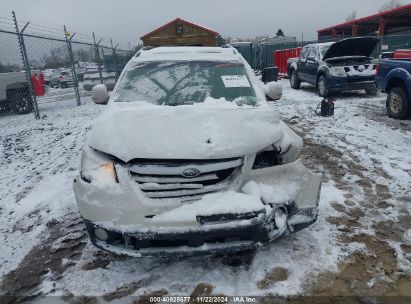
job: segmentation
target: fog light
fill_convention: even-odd
[[[98,228],[94,229],[94,236],[99,240],[103,241],[107,241],[108,239],[108,235],[107,231],[101,228]]]
[[[280,208],[276,210],[274,216],[275,224],[277,228],[277,229],[281,230],[281,229],[285,228],[285,227],[287,223],[287,215],[282,208]]]

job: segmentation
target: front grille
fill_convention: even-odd
[[[361,82],[374,81],[376,80],[375,76],[358,76],[356,77],[348,77],[347,79],[347,83],[354,83]]]
[[[140,190],[144,193],[146,197],[154,199],[163,199],[178,198],[182,200],[190,200],[199,199],[203,195],[227,189],[235,177],[240,174],[243,163],[243,158],[229,158],[231,159],[208,160],[133,160],[128,169],[131,177],[139,186]],[[192,174],[192,176],[187,176],[184,172]]]

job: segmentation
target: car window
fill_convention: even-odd
[[[322,59],[329,48],[330,48],[331,44],[324,44],[326,45],[320,45],[319,47],[320,57],[321,61]]]
[[[140,62],[131,65],[120,81],[116,94],[115,102],[125,102],[144,101],[162,105],[177,105],[204,102],[207,97],[218,99],[222,98],[228,101],[234,101],[252,105],[256,104],[256,95],[243,64],[239,62],[184,61]]]
[[[308,56],[309,51],[309,47],[304,47],[302,50],[300,58],[304,60],[306,60]]]
[[[310,52],[309,57],[313,57],[316,61],[317,60],[319,59],[319,55],[317,47],[315,47],[315,46],[311,48]]]

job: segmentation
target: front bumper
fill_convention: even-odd
[[[153,202],[144,200],[138,193],[130,194],[132,190],[123,185],[123,190],[114,194],[104,193],[91,189],[91,185],[85,182],[79,177],[75,180],[74,185],[76,200],[85,223],[92,243],[99,248],[116,253],[139,257],[146,256],[189,256],[243,251],[255,248],[262,244],[277,239],[285,234],[297,232],[316,221],[318,212],[318,204],[320,189],[320,177],[310,172],[299,161],[290,164],[251,171],[243,184],[251,181],[267,185],[275,185],[280,189],[284,189],[291,184],[295,186],[296,190],[286,201],[266,202],[262,200],[262,209],[246,214],[216,214],[205,217],[197,216],[197,222],[178,222],[158,223],[144,216],[148,214],[160,214],[166,210]],[[95,230],[104,229],[108,237],[104,241],[96,237]],[[285,215],[285,221],[277,220],[275,213]],[[170,201],[169,211],[177,208]]]
[[[139,257],[195,256],[199,255],[214,254],[243,251],[253,249],[258,247],[265,243],[272,241],[281,237],[282,235],[299,231],[315,222],[317,218],[317,208],[301,210],[296,209],[292,201],[284,210],[288,217],[288,222],[285,226],[277,227],[274,217],[274,212],[269,216],[263,216],[257,217],[247,223],[238,223],[241,225],[228,228],[205,229],[198,231],[174,233],[142,232],[131,233],[118,230],[105,230],[108,234],[108,240],[104,241],[97,239],[94,232],[96,229],[104,227],[84,219],[91,242],[97,247],[101,249],[119,254],[124,254]]]
[[[327,83],[328,86],[330,90],[339,91],[349,91],[356,90],[371,89],[376,87],[375,77],[371,76],[367,78],[360,78],[334,77],[330,77]]]

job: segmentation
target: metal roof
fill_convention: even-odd
[[[411,15],[411,4],[407,5],[406,5],[386,11],[375,14],[365,17],[346,22],[329,27],[322,29],[318,30],[317,32],[319,33],[333,30],[334,29],[347,27],[361,23],[366,23],[372,21],[376,21],[380,19],[380,18],[396,16],[397,17],[403,15]]]

